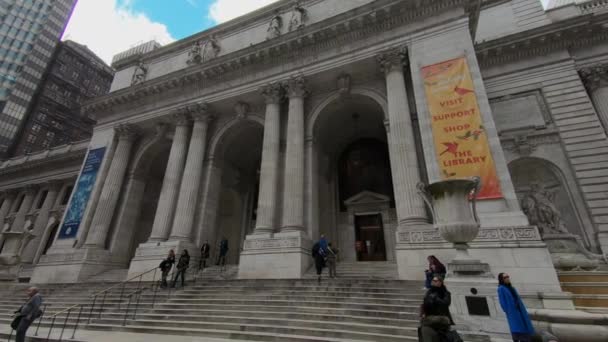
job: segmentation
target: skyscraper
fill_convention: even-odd
[[[84,101],[108,93],[115,71],[85,46],[69,40],[60,43],[57,48],[35,95],[32,100],[32,104],[27,112],[26,122],[19,131],[16,140],[8,154],[9,157],[37,151],[72,142],[90,138],[95,121],[81,113],[81,106]]]
[[[0,157],[5,156],[7,152],[16,142],[16,138],[26,119],[26,114],[31,106],[33,98],[66,25],[77,0],[0,0]]]

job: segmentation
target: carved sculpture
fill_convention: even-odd
[[[144,82],[146,78],[148,69],[146,65],[145,65],[143,61],[140,61],[136,67],[132,77],[132,80],[131,85],[136,85],[140,84]]]
[[[192,64],[201,63],[202,59],[202,50],[201,45],[199,41],[196,41],[191,47],[188,56],[187,64]]]
[[[273,39],[279,36],[280,36],[281,32],[282,24],[282,19],[280,15],[276,14],[271,20],[268,27],[267,31],[267,35],[266,39],[268,40]]]
[[[2,235],[5,241],[5,247],[0,255],[0,265],[7,266],[13,266],[19,264],[21,260],[21,256],[23,252],[29,243],[35,236],[31,232],[31,230],[26,229],[22,232],[10,232],[12,231],[3,232]]]
[[[569,233],[565,227],[560,214],[554,203],[554,193],[546,190],[537,183],[533,183],[529,192],[521,201],[522,209],[530,221],[530,224],[535,225],[540,229],[541,236],[551,233]]]
[[[217,57],[221,50],[221,48],[214,34],[202,45],[201,57],[202,55],[202,62],[205,62],[214,58]]]
[[[307,12],[305,8],[303,8],[299,2],[296,2],[296,3],[292,12],[292,15],[289,24],[289,32],[299,29],[305,26],[303,21],[305,21],[307,16]]]

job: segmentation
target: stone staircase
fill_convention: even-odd
[[[134,295],[130,304],[125,296],[138,286],[135,282],[127,286],[121,295],[121,285],[108,292],[105,301],[105,310],[100,313],[98,301],[92,312],[92,294],[108,287],[110,283],[91,283],[41,286],[42,293],[48,306],[46,314],[40,325],[42,334],[51,324],[50,316],[74,304],[82,304],[83,315],[79,322],[79,330],[86,329],[80,336],[89,336],[96,331],[100,334],[127,333],[164,335],[168,339],[184,340],[186,335],[192,338],[218,338],[254,341],[326,341],[330,342],[387,341],[417,341],[418,311],[424,292],[420,282],[383,279],[375,272],[388,272],[392,266],[366,265],[352,269],[350,264],[342,264],[343,276],[336,279],[324,279],[319,286],[313,271],[313,279],[271,280],[243,280],[227,279],[237,274],[237,266],[228,266],[223,272],[212,266],[199,274],[195,282],[191,278],[184,289],[153,291],[149,282],[140,296]],[[0,324],[9,324],[11,313],[24,301],[23,288],[0,289]],[[487,335],[464,332],[465,327],[457,327],[466,341],[491,341]],[[78,311],[74,310],[67,321],[64,338],[69,337],[77,321]],[[63,325],[66,312],[58,317],[54,327]],[[61,330],[56,328],[50,337],[57,339]],[[89,311],[93,317],[88,324]],[[36,331],[34,326],[30,331],[30,335]]]
[[[579,271],[559,272],[558,275],[562,289],[573,294],[573,301],[577,309],[590,312],[599,313],[608,313],[608,271],[602,270],[598,271]]]
[[[128,275],[129,268],[123,268],[119,269],[114,269],[105,271],[91,277],[87,279],[87,282],[93,283],[98,282],[112,283],[125,281]]]
[[[391,279],[396,280],[398,277],[396,263],[388,262],[338,262],[336,266],[337,278],[362,279]],[[305,279],[317,279],[316,269],[312,266],[305,275]],[[328,268],[324,268],[322,272],[322,277],[325,278],[328,276]]]

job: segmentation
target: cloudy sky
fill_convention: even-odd
[[[278,0],[79,0],[65,32],[63,39],[70,39],[86,45],[109,64],[112,56],[133,46],[153,39],[164,45],[178,39],[183,38],[271,3]]]

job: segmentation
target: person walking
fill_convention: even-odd
[[[426,293],[421,308],[421,324],[420,333],[421,341],[428,342],[442,342],[446,340],[450,330],[450,326],[455,325],[449,310],[451,303],[451,295],[445,286],[443,280],[440,276],[434,276],[431,280],[431,285],[429,289]]]
[[[185,248],[184,250],[180,257],[178,261],[177,267],[177,271],[174,278],[172,286],[174,289],[176,286],[177,280],[180,276],[181,274],[181,286],[184,287],[185,285],[185,273],[189,266],[190,258],[188,251]]]
[[[228,244],[228,240],[224,237],[223,237],[220,243],[218,260],[217,261],[216,265],[221,265],[223,269],[226,263],[226,258],[229,248]]]
[[[41,306],[42,304],[42,298],[39,293],[39,289],[35,287],[29,287],[26,291],[28,298],[25,304],[21,306],[21,308],[15,312],[16,316],[11,324],[11,327],[16,330],[16,342],[24,342],[28,328],[29,328],[35,319],[39,318],[42,314]]]
[[[517,291],[512,285],[510,277],[507,273],[500,273],[498,276],[498,280],[499,284],[497,289],[500,305],[502,309],[506,314],[512,338],[514,342],[530,342],[535,332],[526,308]]]
[[[321,241],[318,241],[313,245],[311,253],[313,258],[318,278],[318,284],[322,283],[321,282],[321,277],[322,271],[325,266],[326,258],[325,251],[321,246]]]
[[[333,247],[331,242],[328,244],[327,253],[327,265],[329,273],[329,277],[332,278],[336,278],[337,276],[336,270],[337,262],[338,249]]]
[[[168,286],[167,279],[168,275],[170,272],[175,262],[175,253],[173,249],[171,249],[168,254],[167,258],[163,260],[159,266],[161,270],[161,288],[165,288]]]
[[[209,257],[210,253],[210,246],[207,240],[201,247],[201,259],[199,263],[199,270],[204,270],[204,269],[206,266],[206,262]]]
[[[433,255],[429,255],[427,259],[429,266],[427,270],[425,270],[425,289],[431,289],[431,281],[434,276],[438,276],[442,279],[446,279],[445,278],[447,272],[446,267]]]

